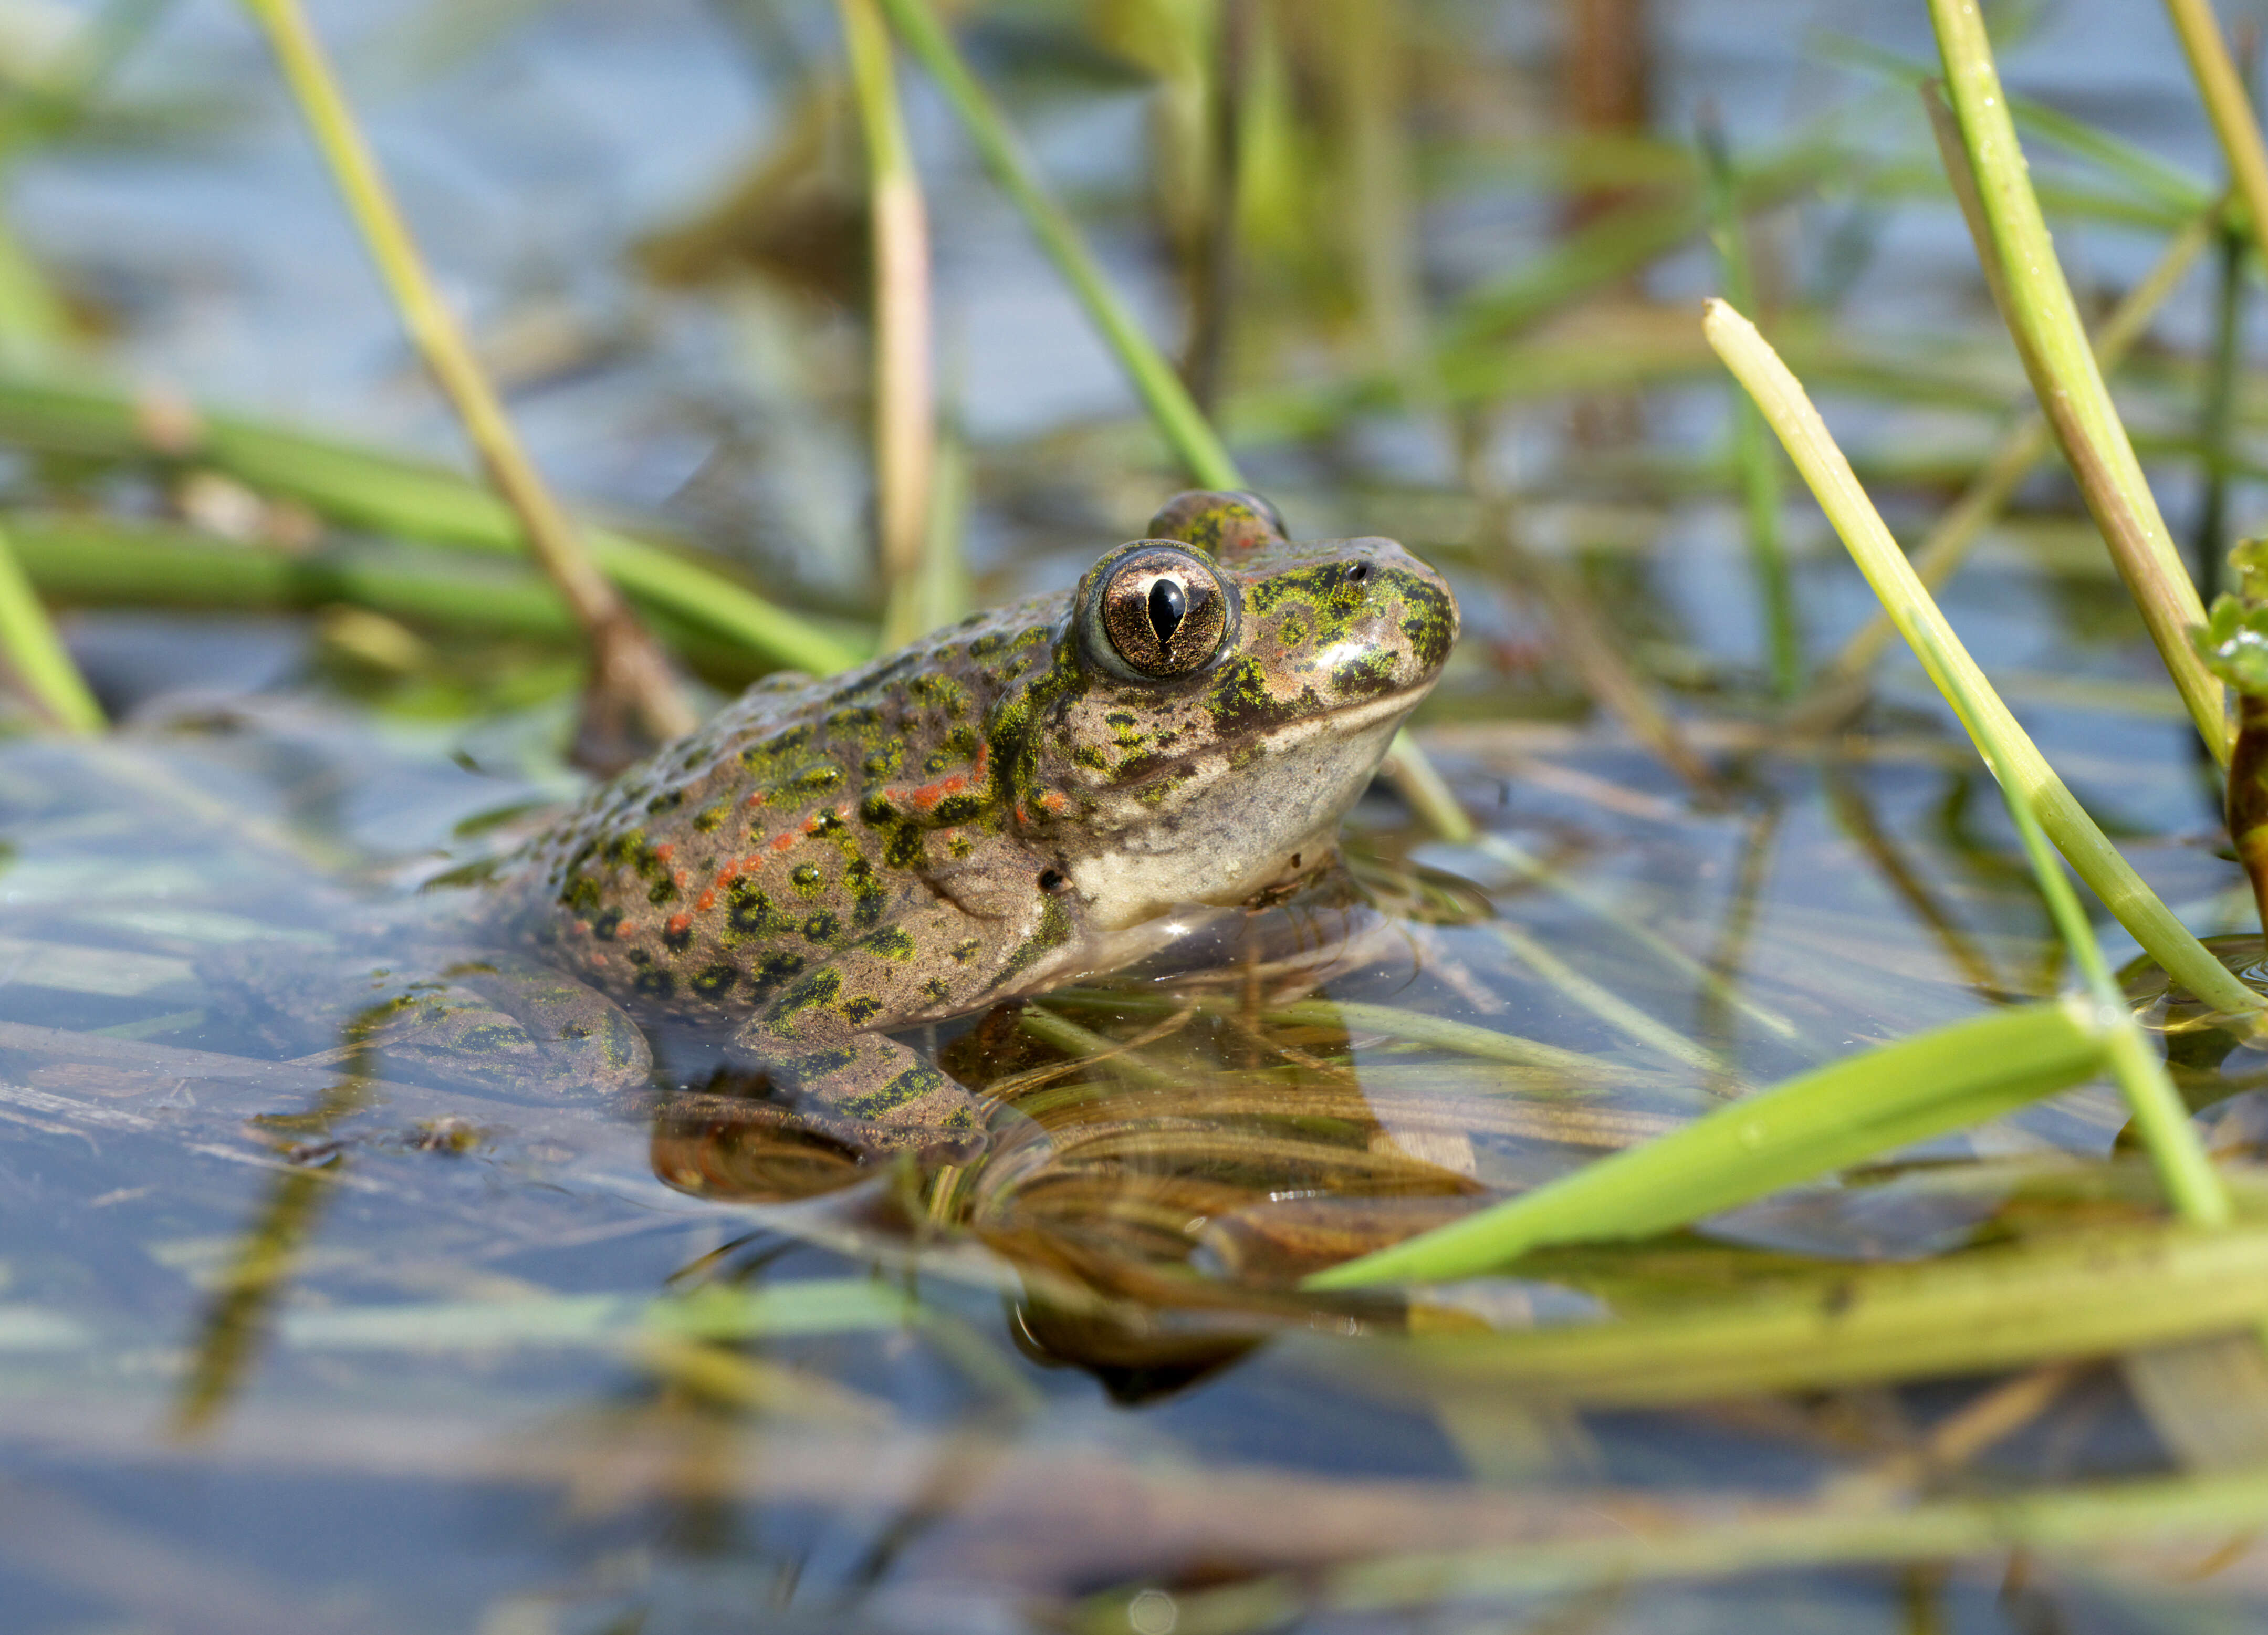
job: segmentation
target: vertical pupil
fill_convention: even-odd
[[[1161,578],[1152,583],[1147,600],[1148,615],[1160,648],[1168,647],[1175,632],[1187,614],[1187,595],[1182,586],[1173,579]]]

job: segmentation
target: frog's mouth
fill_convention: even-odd
[[[1437,677],[1429,675],[1421,682],[1330,708],[1307,712],[1276,727],[1253,735],[1270,755],[1287,753],[1316,738],[1327,735],[1336,740],[1350,740],[1407,716],[1430,691]],[[1217,744],[1154,762],[1119,786],[1135,790],[1161,780],[1177,781],[1199,762],[1226,757],[1231,752]]]

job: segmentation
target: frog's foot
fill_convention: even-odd
[[[970,1141],[983,1135],[983,1122],[978,1098],[906,1046],[879,1033],[857,1033],[838,1042],[824,1045],[782,1039],[754,1023],[734,1036],[733,1052],[756,1066],[815,1128],[866,1148],[910,1148]]]

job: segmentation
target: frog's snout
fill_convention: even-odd
[[[1459,633],[1459,615],[1455,598],[1442,576],[1395,541],[1380,537],[1344,542],[1334,597],[1347,607],[1350,637],[1332,662],[1334,685],[1342,696],[1428,687],[1438,675]]]

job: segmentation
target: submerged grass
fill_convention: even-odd
[[[1329,1291],[1379,1283],[1440,1281],[1484,1273],[1544,1244],[1643,1236],[1710,1215],[1944,1132],[1983,1123],[2098,1074],[2106,1060],[2101,1025],[2072,1005],[2047,1003],[2000,1012],[1849,1057],[1720,1108],[1671,1135],[1588,1166],[1458,1222],[1309,1277],[1306,1287]]]

